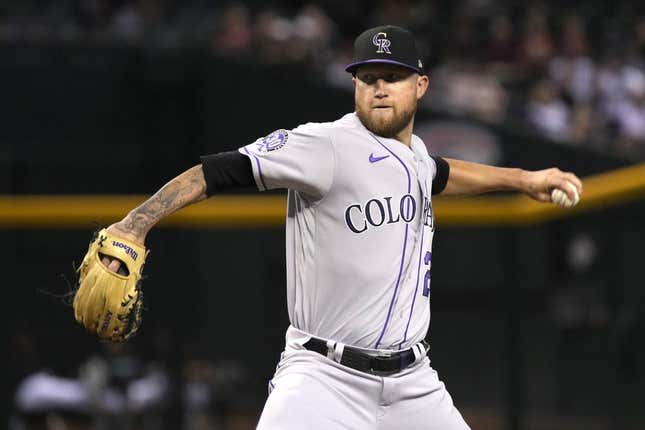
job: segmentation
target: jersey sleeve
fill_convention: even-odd
[[[252,166],[254,179],[259,190],[263,191],[281,188],[287,188],[302,192],[314,200],[322,198],[330,189],[333,181],[334,169],[334,152],[328,132],[323,125],[310,123],[303,125],[291,130],[280,129],[250,144],[240,148],[239,152],[249,157]]]

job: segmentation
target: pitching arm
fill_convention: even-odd
[[[581,196],[583,187],[580,179],[574,174],[570,172],[564,172],[557,168],[552,168],[536,171],[531,171],[515,168],[504,168],[453,159],[446,159],[449,165],[449,176],[445,187],[440,195],[455,196],[474,195],[494,191],[516,191],[524,193],[536,200],[544,202],[551,202],[551,191],[556,188],[561,190],[574,200],[575,192],[566,184],[570,181],[575,187],[579,195]]]
[[[249,159],[236,151],[232,151],[200,157],[202,163],[187,170],[167,183],[152,196],[139,206],[129,212],[125,218],[109,227],[108,231],[143,245],[147,234],[160,220],[185,207],[203,200],[221,190],[251,186],[254,182],[252,171]]]

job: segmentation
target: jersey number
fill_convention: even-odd
[[[426,271],[424,278],[423,291],[423,296],[428,297],[430,293],[430,277],[431,279],[430,265],[432,254],[430,251],[427,251],[424,258],[424,264],[429,267]]]

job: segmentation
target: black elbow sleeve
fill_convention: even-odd
[[[445,188],[449,177],[450,167],[447,161],[441,157],[436,156],[432,156],[432,158],[435,162],[437,170],[432,186],[432,195],[440,194]]]
[[[220,191],[230,189],[248,187],[255,184],[250,159],[237,151],[229,151],[220,153],[201,156],[202,169],[207,187],[206,194],[210,196]]]

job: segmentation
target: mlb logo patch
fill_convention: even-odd
[[[260,140],[256,145],[259,152],[269,152],[274,151],[279,149],[287,143],[288,137],[288,132],[284,129],[280,129],[273,132]]]

